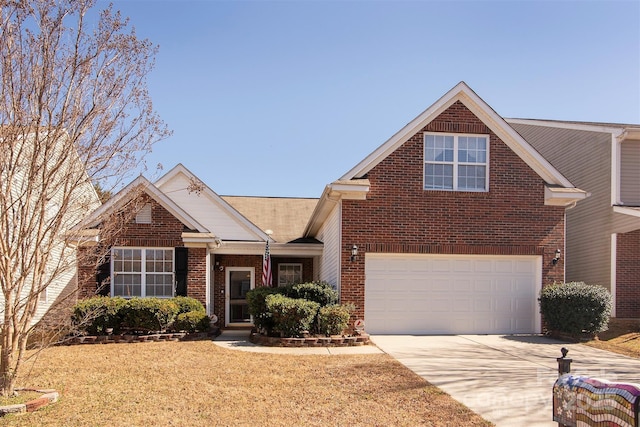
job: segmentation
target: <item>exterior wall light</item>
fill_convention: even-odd
[[[556,249],[555,254],[555,256],[552,261],[553,265],[556,265],[560,259],[561,251],[560,249]]]
[[[351,254],[350,261],[353,262],[355,261],[358,254],[358,245],[357,247],[354,243],[351,249]]]

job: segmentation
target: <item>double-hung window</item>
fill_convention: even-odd
[[[302,263],[279,263],[278,266],[278,286],[285,286],[291,284],[296,284],[302,282]]]
[[[133,297],[172,297],[174,292],[174,248],[122,248],[112,248],[112,296]]]
[[[429,133],[425,133],[424,138],[424,190],[488,191],[488,161],[489,139],[487,135],[468,135]]]

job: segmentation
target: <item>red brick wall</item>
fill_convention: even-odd
[[[544,206],[544,181],[531,169],[483,123],[458,101],[421,130],[369,172],[367,177],[371,184],[366,200],[343,200],[341,300],[356,304],[355,318],[364,316],[364,261],[366,252],[403,253],[543,255],[543,284],[564,280],[563,257],[555,267],[551,261],[557,248],[564,250],[564,207]],[[423,190],[423,135],[425,131],[440,132],[490,134],[489,192],[462,192]],[[349,261],[352,244],[360,247],[356,262]]]
[[[226,296],[225,292],[226,282],[226,269],[229,267],[254,267],[254,274],[255,286],[261,286],[262,262],[263,257],[259,255],[223,255],[215,254],[215,261],[213,278],[214,282],[214,303],[212,313],[218,317],[217,327],[225,327],[226,305]]]
[[[218,321],[217,326],[224,327],[226,311],[225,297],[226,277],[226,268],[231,267],[254,267],[255,286],[258,287],[262,286],[262,269],[263,257],[255,255],[224,255],[216,254],[214,264],[214,306],[212,312],[218,316]],[[308,282],[313,281],[313,258],[296,258],[272,257],[272,283],[277,287],[277,280],[278,264],[283,263],[302,263],[303,273],[303,281]]]
[[[150,203],[152,207],[152,224],[136,224],[134,218],[126,224],[113,236],[108,237],[113,246],[156,247],[183,247],[182,233],[185,229],[184,225],[162,206],[145,194],[141,206],[145,203]],[[206,305],[206,248],[188,248],[188,264],[187,287],[188,296],[192,296]],[[90,262],[90,257],[79,255],[78,279],[80,291],[79,296],[83,298],[94,296],[96,292],[96,278],[95,263]],[[101,250],[105,254],[109,249]],[[85,252],[90,249],[80,249]]]
[[[640,318],[640,229],[632,232],[617,235],[616,262],[616,317],[621,318]]]
[[[188,251],[187,296],[197,299],[199,301],[206,307],[207,303],[206,294],[206,288],[207,284],[206,277],[206,266],[207,248],[189,248]]]

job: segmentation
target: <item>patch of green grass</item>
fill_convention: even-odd
[[[23,404],[35,399],[41,397],[42,393],[35,392],[31,391],[19,391],[16,396],[8,397],[4,397],[0,396],[0,406],[6,406],[10,405]]]

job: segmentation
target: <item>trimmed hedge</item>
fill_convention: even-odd
[[[317,281],[319,282],[311,282],[291,285],[283,288],[286,296],[298,299],[304,299],[318,303],[322,307],[335,304],[338,302],[338,293],[329,283]]]
[[[112,328],[114,333],[120,333],[121,321],[120,310],[128,303],[126,299],[119,297],[113,297],[98,296],[80,301],[73,307],[72,323],[75,327],[92,335],[106,334],[106,329]]]
[[[340,335],[348,326],[351,312],[356,308],[352,305],[343,305],[335,304],[319,308],[318,317],[318,332],[327,335]]]
[[[174,324],[173,327],[176,330],[188,332],[207,331],[210,327],[210,319],[204,311],[191,311],[178,314],[178,315]]]
[[[267,331],[271,331],[274,326],[273,318],[271,313],[267,307],[266,300],[267,296],[277,294],[282,294],[284,289],[282,288],[258,287],[246,293],[246,298],[250,315],[253,316],[253,320],[254,326],[260,330]]]
[[[133,298],[128,300],[124,307],[120,311],[122,318],[122,324],[131,330],[138,331],[165,331],[171,323],[173,323],[178,312],[178,305],[174,302],[168,299],[150,298]]]
[[[297,299],[291,298],[278,294],[271,294],[266,296],[266,303],[267,309],[271,314],[273,322],[273,329],[278,332],[281,332],[284,337],[300,337],[303,331],[309,331],[318,311],[320,305],[315,302],[302,299]]]
[[[168,299],[154,298],[136,298],[126,299],[119,297],[112,297],[96,296],[79,302],[74,306],[72,318],[72,322],[76,329],[91,335],[107,334],[107,328],[112,328],[115,335],[125,331],[162,331],[174,328],[191,332],[196,330],[207,331],[210,327],[210,321],[202,304],[194,298],[186,297],[176,297]]]
[[[540,311],[543,317],[546,328],[550,331],[556,331],[573,335],[593,334],[607,330],[612,306],[612,297],[608,290],[601,286],[595,285],[588,285],[582,282],[571,282],[562,284],[555,284],[544,287],[539,295]]]
[[[177,296],[170,299],[178,306],[178,314],[186,313],[195,311],[198,312],[206,313],[205,308],[201,302],[194,298],[190,297],[181,296]]]

